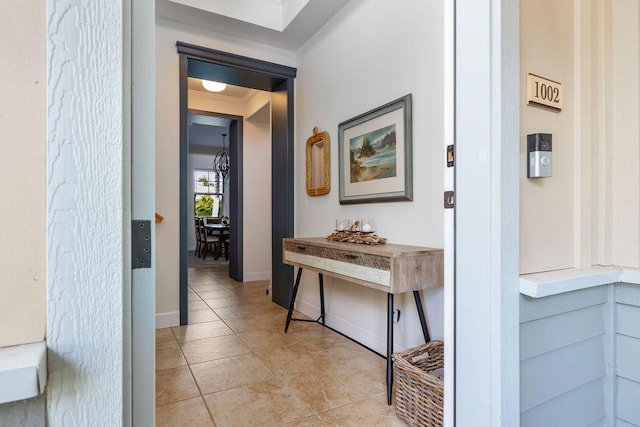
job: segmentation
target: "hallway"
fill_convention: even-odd
[[[229,278],[227,266],[189,270],[189,326],[156,330],[156,426],[405,426],[396,416],[393,407],[386,406],[385,359],[319,324],[293,321],[286,335],[283,331],[287,311],[272,302],[266,292],[268,281],[238,283]],[[298,313],[293,317],[303,317]]]

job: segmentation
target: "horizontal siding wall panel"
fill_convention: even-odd
[[[616,374],[621,377],[640,383],[640,339],[635,338],[623,335],[618,335],[616,338],[617,343],[616,360]],[[640,411],[640,399],[637,403],[638,411]]]
[[[612,286],[606,285],[537,299],[521,296],[520,306],[521,426],[597,426],[640,427],[640,286],[636,284],[617,283]]]
[[[521,414],[521,427],[556,427],[602,425],[605,414],[603,405],[585,405],[585,402],[602,402],[604,398],[603,394],[604,390],[603,378],[600,378],[568,392],[531,409]],[[572,410],[575,408],[580,408],[580,410]]]
[[[543,298],[533,298],[521,295],[520,300],[520,323],[524,323],[535,320],[591,306],[607,303],[608,299],[608,286],[600,286],[592,288],[559,294]]]
[[[629,423],[619,418],[617,418],[615,426],[618,427],[638,427],[638,425]]]
[[[617,417],[620,419],[637,426],[640,425],[640,383],[632,381],[622,378],[618,378],[617,391]]]
[[[600,336],[565,347],[521,362],[520,376],[521,386],[521,413],[549,400],[602,377],[605,375],[604,351],[603,337]],[[582,403],[586,406],[597,405],[604,407],[604,400]],[[581,408],[565,408],[569,411],[582,410]]]
[[[640,285],[631,284],[625,283],[621,283],[616,285],[615,292],[615,298],[616,302],[631,305],[640,306]]]
[[[615,426],[640,426],[640,286],[625,283],[617,285],[615,290],[616,312],[616,361],[615,365],[616,373],[616,414],[618,418]]]
[[[640,339],[640,307],[632,305],[618,303],[616,306],[616,317],[617,333],[633,337]]]
[[[596,305],[520,324],[520,361],[525,360],[529,358],[604,334],[604,322],[603,305]]]

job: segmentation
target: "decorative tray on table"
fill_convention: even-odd
[[[384,244],[388,241],[386,238],[376,235],[374,231],[362,231],[358,230],[359,224],[360,223],[356,222],[347,230],[336,230],[331,234],[326,237],[328,240],[341,242],[361,244],[371,245]]]

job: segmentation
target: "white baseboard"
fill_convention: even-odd
[[[174,311],[172,312],[160,313],[156,313],[156,319],[155,321],[156,325],[156,329],[160,329],[165,328],[179,326],[180,324],[180,311]]]
[[[271,279],[271,271],[263,271],[261,272],[249,272],[243,273],[243,281],[246,282],[252,281],[269,280]]]
[[[381,336],[368,330],[364,329],[341,317],[325,313],[325,319],[327,326],[332,328],[359,343],[383,355],[386,354],[386,336]],[[308,303],[303,300],[296,300],[295,309],[304,314],[314,319],[318,317],[320,313],[320,308]],[[394,351],[404,351],[406,348],[394,341]]]

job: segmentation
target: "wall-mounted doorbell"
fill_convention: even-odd
[[[540,133],[536,133],[527,135],[527,146],[528,160],[527,177],[530,178],[552,177],[552,134]]]

